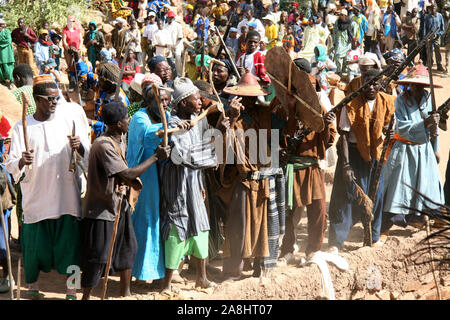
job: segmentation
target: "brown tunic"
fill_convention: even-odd
[[[267,219],[267,209],[269,198],[269,183],[268,178],[260,180],[249,180],[241,177],[238,175],[261,170],[264,167],[270,167],[270,164],[261,165],[259,157],[257,163],[250,163],[250,148],[255,146],[253,141],[251,146],[249,144],[249,139],[245,138],[245,147],[243,142],[244,136],[232,131],[228,133],[226,141],[231,141],[234,146],[235,165],[221,165],[221,179],[223,188],[217,193],[225,203],[229,203],[237,183],[242,184],[246,190],[246,216],[244,244],[242,254],[242,258],[258,257],[269,257]],[[249,129],[255,129],[257,134],[257,145],[259,150],[259,140],[258,129],[268,129],[268,140],[270,143],[271,115],[271,108],[259,107],[246,108],[245,112],[251,117],[251,123],[247,122],[242,115],[238,119],[232,129],[245,131]],[[230,253],[229,240],[229,232],[234,232],[225,227],[224,257],[228,257]],[[237,163],[239,157],[243,160],[241,164]],[[268,155],[271,147],[267,147]]]
[[[299,170],[294,170],[294,182],[293,186],[294,196],[294,208],[297,207],[306,206],[311,204],[313,200],[325,199],[326,197],[322,172],[318,165]],[[335,124],[331,123],[320,133],[312,132],[304,138],[302,142],[297,148],[295,156],[300,156],[311,157],[320,160],[325,159],[326,150],[333,145],[336,134]],[[281,118],[287,121],[288,117],[286,110],[283,108],[277,108],[276,114]],[[327,111],[323,108],[323,115]]]

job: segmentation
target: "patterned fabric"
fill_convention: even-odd
[[[21,105],[22,105],[23,101],[22,100],[22,91],[23,93],[24,91],[27,96],[30,103],[31,104],[27,106],[26,115],[34,114],[36,110],[36,105],[33,96],[33,90],[32,86],[28,85],[19,88],[17,88],[11,91],[11,92],[16,98]]]
[[[271,174],[269,177],[269,192],[270,190],[267,214],[268,235],[269,257],[259,258],[255,258],[255,268],[262,267],[267,269],[276,267],[276,263],[278,258],[279,244],[279,237],[285,234],[285,177],[281,168],[276,169],[271,169]]]
[[[135,102],[129,105],[127,109],[129,118],[130,118],[142,107],[142,103],[144,102],[140,101],[142,102]]]

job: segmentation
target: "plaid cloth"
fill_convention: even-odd
[[[254,263],[254,269],[256,270],[261,267],[267,269],[276,267],[278,257],[279,243],[279,237],[285,234],[285,177],[281,168],[271,169],[269,177],[269,189],[270,193],[267,213],[268,217],[267,221],[268,227],[269,257],[259,258],[255,258]]]

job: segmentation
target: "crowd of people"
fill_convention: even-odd
[[[370,220],[371,246],[383,246],[393,225],[423,227],[427,221],[419,211],[450,204],[449,167],[445,187],[438,171],[439,154],[448,150],[439,150],[438,128],[446,116],[432,111],[431,85],[426,67],[430,51],[441,77],[450,75],[449,3],[429,1],[348,0],[291,1],[231,0],[199,1],[139,0],[131,1],[111,0],[108,21],[91,21],[84,27],[71,15],[63,29],[56,23],[44,22],[36,32],[23,17],[10,27],[0,17],[0,80],[21,103],[27,103],[26,120],[17,122],[2,140],[4,183],[3,192],[14,194],[28,298],[40,299],[39,274],[54,269],[68,277],[68,266],[80,266],[83,299],[87,299],[105,274],[120,274],[120,296],[130,296],[132,281],[149,283],[149,290],[172,291],[172,283],[184,281],[180,273],[186,263],[197,273],[195,287],[206,288],[217,286],[209,279],[212,274],[220,281],[238,281],[247,270],[257,277],[268,277],[281,260],[291,262],[297,249],[296,227],[302,210],[306,210],[308,235],[305,253],[307,261],[323,249],[337,255],[343,248],[350,230],[357,222]],[[306,92],[275,92],[272,75],[267,72],[266,54],[279,46],[291,57],[293,66],[307,74],[308,82],[303,85],[316,91],[322,110],[323,131],[310,131],[292,151],[292,138],[306,129],[297,101]],[[348,96],[389,68],[398,67],[430,31],[436,31],[429,52],[424,48],[393,82],[383,85],[381,80],[374,82],[338,111],[329,112],[337,103],[335,96]],[[0,232],[0,259],[3,270],[0,292],[7,292],[15,283],[9,276],[3,232],[10,233],[10,227]],[[328,209],[326,203],[324,168],[336,166]],[[376,184],[372,213],[368,213],[357,194],[368,194]],[[77,299],[77,290],[68,283],[66,299]],[[222,259],[221,275],[209,263],[214,259]],[[322,248],[325,230],[329,229],[329,248]],[[3,209],[6,220],[10,220],[13,203]],[[387,156],[381,159],[385,139],[390,139]],[[337,148],[337,164],[328,164]],[[440,52],[446,48],[446,70]],[[252,141],[246,134],[253,131],[259,133]],[[379,180],[375,168],[384,164]],[[12,125],[2,119],[0,125],[8,127],[6,133]],[[266,133],[279,132],[278,141]],[[280,94],[286,94],[286,104],[281,103]],[[241,161],[226,161],[231,156]]]

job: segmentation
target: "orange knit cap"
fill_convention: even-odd
[[[39,75],[34,77],[33,80],[33,87],[39,84],[48,83],[55,83],[55,82],[53,78],[50,74],[42,74],[44,75]]]

